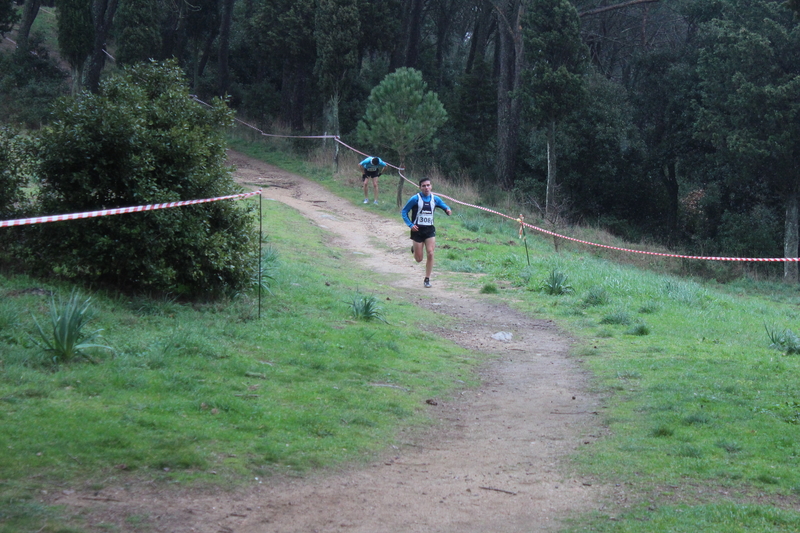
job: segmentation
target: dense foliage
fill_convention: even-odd
[[[14,131],[7,128],[0,128],[0,220],[10,219],[15,217],[18,213],[22,212],[22,204],[25,199],[22,188],[25,184],[25,174],[26,150],[22,138],[16,136]]]
[[[223,101],[217,99],[209,110],[190,99],[183,74],[176,65],[143,64],[106,79],[99,94],[83,93],[78,99],[64,98],[56,107],[54,123],[41,131],[38,208],[43,215],[224,196],[238,191],[226,163],[224,131],[231,123],[231,113]],[[252,278],[255,238],[247,206],[237,202],[221,201],[178,208],[41,225],[32,235],[36,263],[51,272],[71,278],[110,283],[124,287],[158,290],[193,295],[243,287]]]
[[[119,0],[115,17],[108,1],[93,0],[97,12],[104,7],[105,18],[94,16],[95,35],[109,38],[90,42],[91,28],[78,24],[61,33],[61,57],[73,63],[90,51],[90,71],[105,46],[120,64],[106,67],[106,75],[123,64],[175,58],[187,76],[192,91],[206,98],[228,95],[231,106],[263,129],[278,127],[304,133],[338,132],[348,141],[359,143],[358,122],[364,119],[372,90],[397,69],[414,68],[441,102],[449,119],[439,132],[436,148],[413,152],[404,164],[422,169],[435,164],[450,175],[471,180],[488,195],[497,187],[518,193],[532,211],[545,209],[549,192],[561,218],[599,224],[626,237],[655,239],[694,254],[772,256],[797,255],[796,190],[797,146],[798,34],[797,2],[782,0],[667,0],[634,2],[619,0],[204,0],[190,3],[161,0]],[[61,20],[86,2],[60,0]],[[20,121],[19,105],[0,109],[4,121]],[[28,0],[19,24],[20,31],[37,11]]]

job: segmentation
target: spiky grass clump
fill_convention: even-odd
[[[382,322],[387,323],[380,307],[377,302],[377,299],[373,296],[356,295],[351,302],[351,312],[354,319],[366,321],[378,320]]]
[[[780,330],[773,327],[771,328],[765,324],[765,328],[770,342],[770,347],[782,351],[788,355],[800,353],[800,338],[789,329]]]
[[[51,297],[49,309],[51,328],[46,332],[34,316],[34,321],[42,340],[41,346],[47,351],[53,354],[53,361],[57,364],[71,362],[76,356],[80,356],[95,364],[95,362],[84,350],[91,348],[99,348],[114,351],[111,347],[93,342],[101,338],[102,328],[89,333],[84,332],[85,326],[91,321],[94,315],[90,311],[91,297],[84,298],[77,290],[73,290],[69,298],[65,300],[61,298],[56,302],[55,297]]]
[[[554,269],[553,269],[545,280],[542,281],[540,285],[540,289],[547,294],[552,295],[562,295],[571,293],[573,290],[572,286],[567,283],[568,277],[564,272]]]

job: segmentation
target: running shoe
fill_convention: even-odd
[[[377,205],[378,205],[379,202],[376,200],[374,200],[374,204]]]
[[[365,198],[363,202],[364,204],[368,204],[369,202],[367,198]]]
[[[429,278],[425,278],[424,281],[424,287],[427,288],[431,288],[432,286]]]

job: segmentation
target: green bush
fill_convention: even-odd
[[[0,220],[12,219],[24,211],[25,196],[23,190],[27,180],[26,170],[28,161],[27,139],[6,127],[0,127]]]
[[[0,123],[14,124],[33,129],[37,128],[48,121],[51,106],[55,99],[69,93],[69,87],[66,81],[67,75],[49,55],[49,51],[42,45],[40,36],[33,34],[29,40],[29,53],[18,50],[14,53],[0,53],[0,92],[3,96],[0,100]]]
[[[191,100],[183,74],[175,63],[153,63],[137,65],[105,80],[99,93],[60,100],[56,107],[54,123],[41,132],[41,187],[37,207],[43,215],[215,197],[242,192],[232,179],[226,161],[224,131],[232,124],[232,114],[224,102],[216,99],[210,109]],[[256,263],[256,236],[248,203],[232,201],[220,201],[183,207],[42,225],[34,230],[35,245],[31,250],[32,265],[66,278],[110,284],[125,289],[154,290],[183,295],[239,290],[250,284]]]

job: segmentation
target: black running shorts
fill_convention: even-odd
[[[423,243],[428,239],[436,236],[435,230],[435,226],[418,226],[419,230],[410,232],[410,239],[416,242]]]

